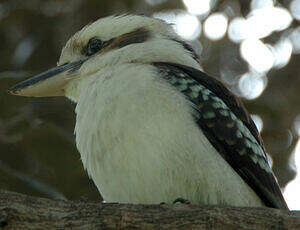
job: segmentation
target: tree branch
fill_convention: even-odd
[[[7,229],[217,229],[238,229],[242,230],[251,229],[277,229],[300,230],[300,211],[291,211],[293,212],[267,208],[220,207],[216,206],[205,206],[181,204],[169,205],[142,205],[120,204],[107,204],[84,201],[73,201],[53,200],[42,198],[33,197],[8,191],[0,190],[0,227]]]

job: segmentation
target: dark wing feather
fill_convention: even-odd
[[[258,195],[262,200],[266,206],[275,208],[288,209],[281,192],[276,179],[267,161],[267,158],[261,137],[248,113],[240,100],[236,97],[219,81],[194,68],[177,64],[159,62],[154,64],[166,80],[185,95],[195,106],[197,113],[195,113],[195,120],[211,143],[232,167],[248,184]]]

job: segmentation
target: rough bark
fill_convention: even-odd
[[[0,190],[0,227],[4,229],[216,229],[237,229],[241,230],[256,229],[272,230],[277,229],[300,230],[300,212],[296,211],[288,211],[266,208],[221,207],[215,206],[202,206],[186,204],[165,205],[167,204],[149,205],[113,204],[96,203],[85,201],[71,201],[55,200],[33,197],[8,191]]]

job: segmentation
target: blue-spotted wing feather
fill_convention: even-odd
[[[178,90],[182,92],[194,105],[197,111],[195,114],[195,120],[211,143],[218,151],[222,156],[259,196],[267,206],[276,208],[287,209],[287,207],[275,177],[268,163],[262,140],[252,120],[240,100],[231,93],[222,83],[200,71],[190,67],[169,63],[154,63],[164,78]]]

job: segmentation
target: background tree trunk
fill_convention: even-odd
[[[273,230],[275,229],[300,230],[300,211],[288,211],[266,208],[221,207],[215,206],[204,206],[180,204],[170,205],[163,204],[153,205],[109,204],[105,204],[97,202],[89,202],[85,200],[77,201],[54,200],[29,196],[17,193],[0,190],[0,226],[4,229],[216,229],[237,229],[241,230],[256,229]]]

